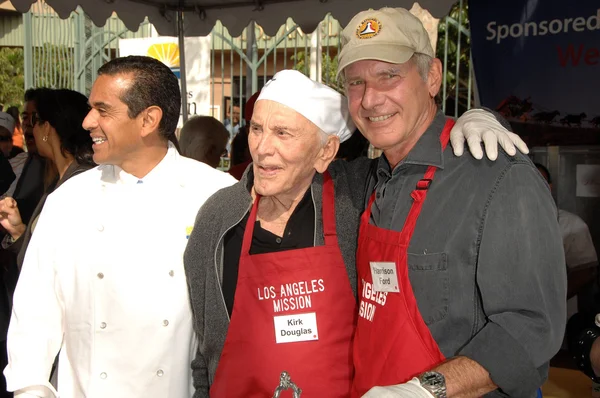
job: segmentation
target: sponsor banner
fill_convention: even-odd
[[[600,86],[600,3],[596,0],[580,0],[576,2],[553,0],[526,2],[519,0],[482,0],[470,2],[469,8],[472,43],[472,54],[479,92],[482,105],[497,110],[509,120],[517,132],[524,135],[546,135],[545,143],[597,143],[600,136],[600,102],[598,98]]]

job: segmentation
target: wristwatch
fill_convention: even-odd
[[[432,394],[435,398],[447,398],[446,389],[446,384],[444,375],[438,372],[433,371],[429,371],[424,373],[419,377],[419,381],[422,387]]]

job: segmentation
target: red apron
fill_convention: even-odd
[[[357,259],[358,281],[360,302],[359,313],[354,343],[354,354],[355,376],[352,393],[353,397],[360,397],[372,387],[400,384],[442,362],[444,357],[432,336],[419,311],[410,282],[408,273],[407,254],[410,241],[430,184],[437,167],[429,166],[424,176],[411,195],[414,201],[401,232],[383,229],[370,224],[371,210],[375,195],[371,196],[366,211],[362,214],[358,242]],[[373,288],[371,262],[382,262],[395,263],[399,292],[376,292]],[[448,120],[440,137],[442,152],[446,148],[454,121]]]
[[[292,384],[280,384],[281,372],[287,372],[292,381],[302,392],[302,397],[349,397],[353,375],[352,356],[352,338],[356,319],[357,307],[337,240],[335,216],[333,183],[329,174],[324,173],[322,212],[325,246],[254,255],[249,254],[260,196],[255,200],[244,234],[232,317],[210,394],[211,398],[246,397],[272,398],[276,389],[281,393],[280,398],[293,397],[293,389],[287,389]]]

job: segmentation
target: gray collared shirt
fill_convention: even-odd
[[[455,157],[450,147],[442,152],[439,137],[445,123],[445,116],[439,111],[434,121],[405,159],[392,171],[384,155],[379,159],[375,174],[368,183],[377,196],[373,205],[371,222],[382,228],[401,231],[412,203],[411,192],[430,164],[437,168],[409,247],[409,276],[420,311],[445,357],[467,356],[484,367],[501,390],[493,392],[489,396],[533,397],[547,377],[549,359],[558,351],[562,341],[566,320],[566,268],[556,208],[547,185],[529,159],[520,153],[513,157],[500,150],[497,161],[477,160],[470,156]]]

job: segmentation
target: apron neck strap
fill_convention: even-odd
[[[325,171],[323,175],[322,211],[322,215],[325,246],[337,246],[338,244],[336,229],[335,202],[334,186],[333,181],[329,172]]]
[[[325,245],[338,245],[335,219],[335,204],[334,185],[330,174],[327,170],[323,175],[322,210],[322,215]],[[257,194],[249,215],[244,234],[242,245],[241,254],[245,255],[249,254],[257,215],[258,206],[261,196]]]
[[[426,198],[429,189],[436,173],[437,167],[433,166],[429,166],[424,176],[417,184],[416,189],[412,191],[411,196],[413,199],[413,203],[411,207],[402,230],[403,231],[401,244],[408,246],[414,232],[418,218],[422,209],[423,204]],[[455,123],[453,119],[448,119],[445,124],[444,128],[440,137],[440,141],[443,153],[447,146],[450,136],[450,132]]]
[[[417,188],[410,194],[415,200],[411,209],[412,214],[416,202],[423,202],[426,196],[427,191],[429,188],[435,174],[437,168],[433,166],[429,166],[423,178],[417,184]],[[443,154],[448,144],[450,137],[450,133],[455,123],[454,119],[447,119],[440,137],[440,142]],[[375,190],[371,195],[366,209],[361,216],[361,223],[370,223],[372,205],[373,205],[375,198]],[[407,217],[404,228],[406,227],[410,217]]]

